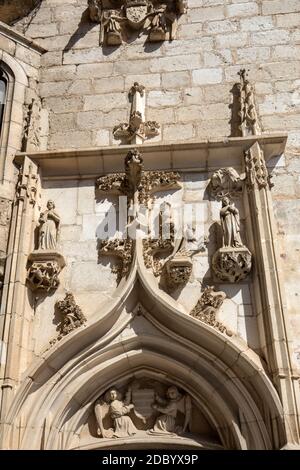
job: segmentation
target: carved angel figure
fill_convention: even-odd
[[[222,207],[220,211],[221,224],[223,233],[223,247],[232,247],[234,248],[243,247],[240,235],[240,228],[239,211],[230,200],[227,196],[222,199]]]
[[[148,432],[158,434],[181,434],[185,432],[189,424],[191,411],[191,401],[189,395],[182,396],[176,386],[170,386],[167,390],[166,395],[166,399],[162,399],[157,393],[155,396],[155,401],[157,402],[152,405],[153,409],[161,413],[157,418],[153,428]],[[176,418],[179,410],[184,412],[185,416],[185,421],[183,429],[176,425]]]
[[[129,388],[123,401],[122,402],[120,394],[116,388],[111,388],[105,395],[105,402],[97,401],[95,407],[95,413],[98,425],[98,435],[109,438],[113,437],[118,438],[127,437],[137,433],[137,429],[128,415],[135,406],[131,403],[131,388]],[[114,425],[113,430],[105,430],[103,424],[103,410],[105,403],[110,405],[109,406],[108,412],[113,421]]]
[[[58,239],[60,224],[60,218],[58,214],[54,211],[55,205],[53,201],[49,200],[47,203],[47,210],[40,214],[39,223],[40,223],[39,234],[39,249],[44,250],[52,250],[56,249]]]

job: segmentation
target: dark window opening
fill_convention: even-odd
[[[6,78],[5,78],[3,73],[0,69],[0,134],[1,136],[2,124],[3,124],[4,112],[6,98],[7,82]]]

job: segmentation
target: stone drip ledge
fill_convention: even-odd
[[[287,140],[287,133],[272,133],[261,135],[213,140],[213,139],[187,143],[169,144],[145,144],[138,147],[143,155],[146,170],[159,169],[171,169],[183,171],[201,171],[218,169],[223,166],[241,166],[244,151],[248,150],[255,142],[259,143],[263,150],[266,161],[283,154]],[[137,146],[132,145],[112,146],[94,148],[62,150],[22,153],[17,154],[14,161],[20,167],[26,156],[33,160],[41,168],[43,177],[69,179],[98,176],[102,174],[114,172],[123,172],[124,157],[129,150]]]
[[[0,35],[4,36],[24,46],[34,50],[39,53],[43,54],[47,52],[47,49],[46,49],[39,45],[31,39],[25,36],[11,27],[0,21]]]

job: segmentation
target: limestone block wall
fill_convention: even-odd
[[[299,259],[300,242],[299,237],[300,204],[299,197],[300,98],[299,94],[300,58],[300,4],[298,0],[188,0],[188,12],[180,18],[177,40],[160,44],[147,44],[143,35],[130,44],[124,44],[116,48],[99,46],[99,25],[89,22],[86,0],[43,0],[40,7],[29,20],[20,21],[15,27],[47,49],[42,59],[39,87],[44,106],[49,112],[49,132],[48,149],[101,146],[119,143],[112,136],[113,126],[128,119],[129,109],[127,91],[136,79],[147,87],[147,119],[156,119],[162,126],[161,137],[155,138],[166,143],[231,135],[231,88],[237,80],[237,72],[242,67],[249,69],[249,77],[255,84],[256,100],[263,132],[288,131],[289,137],[286,155],[273,170],[273,195],[279,235],[281,241],[280,254],[284,269],[288,303],[295,340],[295,356],[300,367],[300,317],[298,313],[300,276]]]

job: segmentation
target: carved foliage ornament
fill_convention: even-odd
[[[55,305],[60,312],[63,318],[59,325],[60,334],[57,339],[61,339],[61,338],[82,325],[87,321],[81,309],[76,303],[75,299],[72,293],[68,292],[63,300],[57,301]]]
[[[242,189],[242,180],[240,176],[234,168],[229,167],[227,168],[222,168],[216,171],[212,176],[210,182],[210,191],[213,197],[217,200],[221,200],[225,196],[230,196],[232,197],[241,195]]]
[[[114,45],[117,46],[123,43],[123,39],[130,37],[133,30],[140,31],[147,31],[149,41],[154,42],[174,39],[176,34],[178,18],[186,11],[187,5],[187,0],[88,0],[89,11],[91,20],[100,24],[100,44]]]
[[[239,110],[238,112],[239,116],[239,130],[241,136],[256,135],[260,133],[260,128],[256,111],[254,99],[254,91],[253,87],[249,81],[247,77],[247,73],[245,69],[241,69],[239,73],[240,78],[240,82],[237,86],[238,88]]]
[[[251,149],[245,152],[245,163],[247,179],[246,180],[248,189],[252,189],[256,186],[260,189],[267,187],[269,184],[270,188],[272,185],[270,182],[270,176],[268,173],[263,154],[262,150],[260,148],[258,143],[254,144],[254,149]]]
[[[217,313],[224,301],[226,297],[225,293],[221,291],[216,292],[214,286],[207,286],[204,290],[194,309],[190,313],[190,315],[207,324],[232,337],[232,332],[226,328],[223,324],[216,319]]]
[[[125,195],[130,199],[132,199],[136,191],[138,198],[140,204],[146,204],[150,201],[152,194],[160,190],[175,189],[180,187],[178,182],[180,178],[179,173],[166,171],[144,171],[143,159],[141,153],[136,149],[129,151],[125,159],[125,173],[118,173],[99,177],[96,182],[96,188],[100,191],[106,193]]]

